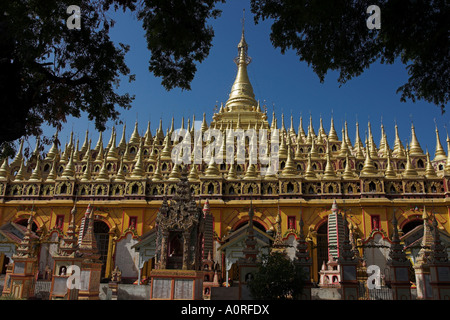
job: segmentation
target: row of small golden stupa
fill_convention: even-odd
[[[364,145],[359,134],[359,124],[356,123],[356,135],[354,145],[350,140],[346,121],[342,133],[342,139],[339,140],[332,118],[329,133],[325,132],[321,118],[318,134],[315,133],[311,117],[307,132],[303,131],[302,117],[297,132],[294,128],[292,115],[290,128],[286,129],[283,115],[280,129],[274,113],[270,127],[267,121],[255,121],[253,126],[249,123],[247,129],[268,129],[268,143],[270,143],[270,132],[279,129],[279,170],[270,170],[273,166],[262,176],[267,179],[274,179],[280,174],[284,176],[301,176],[307,179],[333,179],[341,177],[345,179],[353,179],[359,175],[383,175],[388,178],[423,176],[434,178],[442,174],[450,173],[450,156],[447,156],[441,144],[438,130],[436,127],[436,148],[434,158],[431,162],[429,152],[424,153],[415,134],[414,124],[411,127],[411,140],[409,146],[404,147],[400,139],[396,124],[394,147],[390,149],[383,125],[381,127],[381,140],[377,148],[373,138],[370,121]],[[164,133],[161,120],[155,135],[152,135],[149,122],[146,133],[141,137],[138,132],[138,122],[130,138],[126,143],[125,124],[120,142],[116,143],[116,131],[114,127],[108,143],[105,148],[101,131],[95,149],[91,149],[91,142],[88,131],[83,144],[79,149],[79,139],[74,144],[73,131],[64,151],[59,150],[58,145],[55,141],[50,150],[42,157],[39,153],[39,139],[37,139],[35,150],[26,164],[23,154],[23,139],[16,155],[10,164],[5,158],[0,168],[0,179],[15,181],[54,181],[57,177],[70,178],[77,178],[84,182],[93,179],[100,181],[123,181],[126,177],[142,179],[148,177],[155,181],[179,179],[181,169],[179,165],[173,165],[171,154],[173,147],[179,142],[170,140],[175,129],[173,118],[171,128]],[[200,176],[223,176],[228,179],[236,179],[240,176],[245,179],[261,178],[260,165],[256,164],[249,164],[248,153],[245,164],[221,165],[216,163],[211,155],[206,155],[201,164],[190,165],[189,180],[198,180]],[[203,134],[210,128],[218,129],[227,137],[227,129],[242,129],[238,115],[236,123],[215,120],[214,125],[208,126],[204,114],[200,130]],[[191,134],[192,157],[197,150],[194,142],[195,118],[191,126],[189,119],[186,130]],[[224,139],[220,151],[225,156],[225,150],[228,139]],[[184,117],[180,128],[185,129]],[[447,136],[447,145],[450,150],[450,140]],[[202,142],[202,149],[209,143]],[[259,104],[255,111],[260,112]],[[237,142],[233,140],[234,148]]]

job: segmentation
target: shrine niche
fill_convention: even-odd
[[[299,183],[295,180],[287,180],[281,182],[281,193],[287,194],[294,193],[299,193],[300,189],[299,187]]]
[[[72,192],[72,183],[63,181],[65,182],[60,182],[56,184],[55,190],[55,194],[71,194]]]
[[[108,185],[103,183],[104,184],[95,184],[93,187],[93,195],[99,196],[97,195],[99,195],[103,196],[108,195]]]
[[[276,182],[270,182],[266,183],[262,183],[262,194],[266,195],[277,194],[278,194],[278,183]]]
[[[134,181],[129,183],[128,183],[126,187],[126,192],[127,194],[136,195],[143,195],[144,193],[144,185],[142,182],[138,181]]]
[[[244,183],[242,187],[243,194],[259,194],[259,186],[255,183]]]
[[[386,181],[385,187],[386,193],[391,194],[399,194],[403,192],[402,183],[399,181],[388,181],[387,183]]]
[[[324,195],[326,193],[339,193],[339,187],[340,187],[338,183],[332,182],[325,182],[327,183],[323,183],[323,187],[322,187]]]
[[[39,195],[39,186],[36,184],[26,184],[24,188],[24,195],[35,196],[35,195]]]
[[[216,181],[210,181],[202,183],[202,194],[220,194],[221,192],[220,183]]]
[[[227,196],[228,195],[237,195],[241,194],[241,185],[238,181],[237,183],[227,183],[225,188]]]
[[[381,180],[377,179],[375,180],[365,180],[363,183],[363,192],[368,193],[379,193],[383,192],[383,184]]]
[[[91,193],[92,185],[90,184],[82,184],[84,185],[79,185],[77,191],[77,195],[79,196],[83,196],[90,195]]]
[[[360,183],[358,182],[346,182],[348,183],[343,183],[342,192],[346,194],[353,194],[360,193]]]
[[[46,196],[53,196],[54,192],[54,185],[52,184],[46,184],[42,187],[41,188],[41,195]]]
[[[322,190],[321,183],[304,183],[302,186],[302,192],[304,195],[311,194],[321,194],[322,192]]]
[[[426,192],[429,193],[445,193],[443,181],[428,181],[425,185]]]
[[[423,191],[422,183],[415,181],[410,181],[406,182],[404,187],[405,193],[422,193]]]

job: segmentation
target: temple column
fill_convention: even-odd
[[[159,269],[166,269],[167,267],[167,244],[169,233],[169,232],[165,230],[165,231],[162,232],[161,249],[161,255],[159,265]]]
[[[105,270],[105,277],[108,278],[110,277],[112,269],[113,264],[114,266],[114,262],[113,260],[115,251],[116,243],[114,239],[115,233],[110,231],[109,233],[108,250],[106,263]]]
[[[183,232],[183,260],[182,269],[184,270],[188,270],[189,259],[190,247],[189,249],[190,232]]]

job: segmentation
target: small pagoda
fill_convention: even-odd
[[[204,216],[202,210],[196,203],[190,191],[187,168],[183,166],[180,177],[173,177],[178,179],[174,195],[169,205],[165,196],[156,218],[157,234],[156,262],[155,268],[150,275],[151,281],[151,290],[150,299],[161,299],[168,300],[189,299],[193,300],[202,299],[203,280],[202,261],[202,246],[204,223]]]

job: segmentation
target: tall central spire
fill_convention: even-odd
[[[253,88],[250,82],[247,71],[247,65],[251,62],[251,58],[247,54],[248,49],[248,45],[245,40],[244,20],[243,18],[242,32],[241,39],[238,45],[238,56],[234,60],[238,68],[236,78],[230,92],[229,98],[226,104],[230,111],[240,111],[244,110],[249,111],[257,105],[257,104],[253,90]]]

